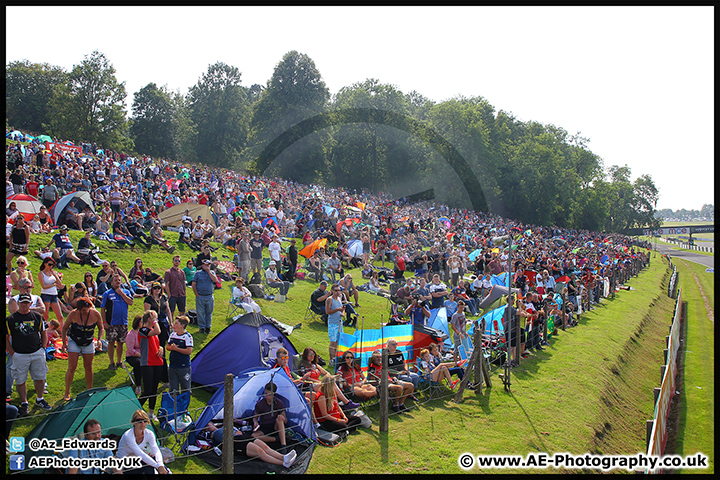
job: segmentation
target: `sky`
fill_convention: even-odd
[[[125,82],[129,110],[135,92],[152,82],[183,94],[218,60],[241,70],[243,85],[266,84],[281,58],[293,49],[312,58],[331,94],[371,77],[407,93],[414,91],[437,103],[458,96],[483,97],[498,111],[510,112],[519,120],[551,124],[590,139],[588,146],[607,165],[630,166],[633,179],[648,173],[659,190],[657,209],[700,209],[704,203],[714,204],[714,11],[712,7],[58,7],[36,7],[6,7],[6,63],[22,60],[59,66],[69,71],[95,50],[104,54],[115,68],[118,81]],[[43,31],[32,26],[40,19],[54,26]]]

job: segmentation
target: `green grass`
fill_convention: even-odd
[[[702,452],[709,457],[710,468],[707,472],[703,470],[683,470],[682,473],[705,473],[714,471],[714,274],[705,272],[705,267],[694,263],[675,258],[674,263],[678,268],[680,286],[683,296],[683,301],[687,303],[686,342],[679,352],[679,358],[683,360],[684,376],[684,383],[680,389],[680,414],[676,453],[684,456]]]
[[[602,306],[582,316],[580,326],[559,334],[548,349],[523,361],[522,366],[513,370],[511,393],[504,392],[496,371],[492,374],[493,388],[476,392],[466,391],[460,404],[453,403],[449,389],[447,398],[422,404],[408,414],[391,416],[389,433],[380,433],[376,421],[371,428],[349,437],[347,442],[334,449],[317,447],[308,473],[458,473],[457,458],[465,450],[475,454],[526,454],[533,451],[585,453],[592,452],[633,454],[645,450],[645,422],[653,413],[652,388],[659,385],[658,365],[662,362],[662,343],[672,316],[673,301],[663,295],[668,275],[664,261],[658,258],[638,277],[628,283],[636,290],[619,292],[614,300],[605,300]],[[296,282],[284,304],[258,300],[264,314],[290,325],[303,324],[289,337],[299,350],[311,345],[326,359],[328,342],[326,329],[321,323],[303,320],[309,297],[318,284],[305,280]],[[114,259],[127,272],[136,257],[143,258],[145,264],[160,274],[171,265],[171,255],[155,246],[150,253],[139,246],[132,252],[97,241],[105,251],[101,258]],[[231,290],[225,287],[215,292],[216,305],[211,335],[198,335],[195,325],[188,329],[194,335],[196,352],[232,320],[224,318]],[[384,298],[360,292],[361,314],[366,328],[377,328],[389,315]],[[111,388],[130,383],[124,371],[109,371],[107,354],[95,357],[95,385]],[[49,361],[49,394],[44,396],[54,406],[60,405],[64,386],[65,360]],[[190,458],[175,460],[171,468],[178,473],[208,473],[211,469],[203,462]],[[31,417],[16,421],[14,434],[25,435],[41,420],[42,412],[33,408]],[[191,409],[202,408],[210,398],[209,392],[193,390]],[[87,268],[73,265],[65,272],[66,282],[78,282]],[[73,396],[85,389],[84,378],[80,367],[72,386]],[[30,252],[49,241],[50,235],[32,235]],[[30,253],[29,259],[34,276],[41,261]],[[142,311],[142,302],[137,300],[130,310],[130,318]],[[186,260],[195,253],[180,246],[176,252]],[[221,247],[215,254],[232,258],[233,253]],[[363,283],[358,269],[350,270],[358,284]],[[376,405],[366,412],[376,420],[379,413]],[[192,291],[188,289],[188,309],[194,305]],[[76,244],[82,234],[71,231],[71,237]],[[174,241],[178,234],[167,231],[166,236]],[[34,389],[29,386],[29,399],[34,399]]]

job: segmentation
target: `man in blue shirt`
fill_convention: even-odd
[[[111,288],[104,292],[101,301],[101,317],[104,322],[104,327],[106,331],[106,337],[108,344],[107,350],[110,362],[109,369],[113,370],[122,365],[123,344],[127,335],[128,313],[128,306],[133,304],[133,294],[128,290],[121,287],[121,278],[119,274],[114,274],[111,281]],[[113,364],[113,355],[116,343],[118,344],[117,353],[117,362]]]
[[[57,260],[59,269],[61,264],[67,267],[67,260],[69,259],[77,263],[83,263],[74,253],[73,246],[69,237],[67,225],[61,225],[59,229],[59,233],[55,234],[47,245],[48,249],[54,241],[57,252]]]
[[[81,448],[74,450],[69,450],[64,454],[64,458],[92,459],[100,459],[112,457],[114,455],[110,449]],[[102,440],[102,428],[99,422],[95,419],[88,419],[83,428],[83,440],[98,441]],[[86,469],[68,468],[66,474],[92,474],[113,473],[118,474],[122,473],[119,469],[112,467],[103,470],[97,467],[91,467]]]
[[[202,263],[201,269],[197,271],[191,285],[196,298],[196,311],[200,333],[210,333],[212,318],[212,314],[214,307],[214,298],[213,294],[215,286],[218,281],[217,277],[211,269],[211,260],[205,259]]]

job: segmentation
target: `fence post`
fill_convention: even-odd
[[[387,432],[389,428],[388,395],[388,353],[386,348],[382,348],[382,363],[380,384],[380,421],[379,430],[382,432]]]
[[[234,452],[233,429],[233,418],[234,414],[233,399],[234,394],[233,389],[233,380],[234,376],[230,374],[225,375],[224,392],[223,428],[222,468],[222,474],[227,475],[233,473]]]

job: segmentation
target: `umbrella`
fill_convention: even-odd
[[[350,227],[354,224],[355,224],[359,223],[359,219],[355,218],[346,218],[346,219],[337,223],[336,228],[338,234],[339,234],[343,225]]]
[[[327,243],[327,238],[322,238],[314,241],[309,244],[297,253],[309,259],[318,248],[324,248]]]
[[[476,249],[468,255],[469,260],[474,262],[478,256],[482,253],[482,249]]]
[[[445,223],[451,223],[451,220],[449,218],[445,217],[440,217],[439,216],[438,221]]]
[[[556,280],[556,284],[559,283],[566,283],[570,281],[570,279],[568,276],[564,275],[562,276],[561,276],[557,279]]]
[[[39,213],[42,203],[36,198],[30,195],[24,194],[15,194],[6,198],[6,205],[8,205],[12,202],[15,202],[18,212],[23,215],[26,221],[31,221],[35,214]]]
[[[71,200],[75,199],[78,210],[83,210],[85,205],[89,206],[91,210],[95,209],[94,205],[89,193],[85,191],[75,191],[77,192],[72,192],[62,197],[58,200],[50,207],[49,212],[53,220],[53,223],[57,225],[61,215]]]
[[[39,135],[37,138],[42,141],[48,142],[52,142],[52,138],[50,136],[46,135]]]
[[[347,248],[348,252],[352,257],[361,258],[363,253],[363,247],[362,242],[358,239],[350,240],[347,244]]]
[[[357,212],[361,212],[363,211],[359,208],[349,205],[348,204],[345,208],[352,211]]]

